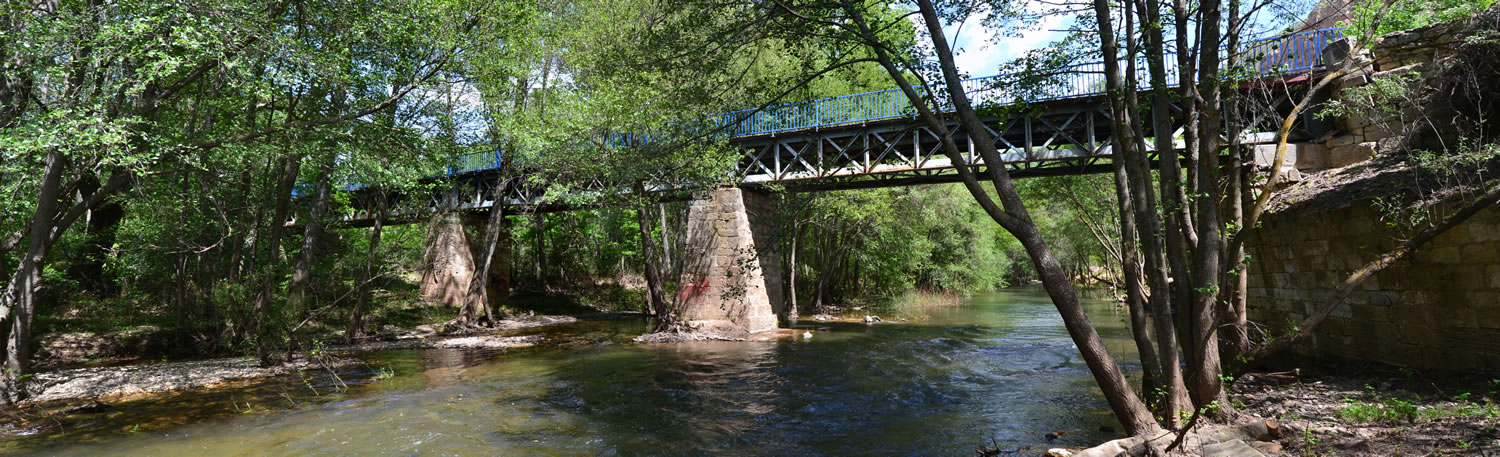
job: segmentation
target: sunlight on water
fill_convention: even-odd
[[[341,394],[312,395],[300,378],[118,405],[111,413],[63,424],[62,430],[4,442],[10,451],[57,455],[247,456],[254,455],[543,455],[547,456],[674,455],[972,455],[974,446],[994,440],[1005,448],[1048,447],[1042,435],[1057,429],[1069,432],[1056,445],[1082,445],[1110,438],[1099,426],[1118,428],[1049,301],[1039,288],[1022,288],[975,296],[964,306],[933,308],[926,318],[903,323],[870,325],[803,322],[814,338],[761,343],[724,342],[659,345],[614,344],[646,329],[641,321],[588,322],[539,331],[572,344],[498,352],[446,350],[398,351],[367,355],[368,364],[395,372],[389,379],[369,379],[374,367],[344,374],[368,380]],[[1091,316],[1119,360],[1135,360],[1123,318],[1107,301],[1089,301]]]

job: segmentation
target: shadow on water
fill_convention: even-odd
[[[974,296],[963,306],[933,308],[925,319],[897,324],[818,323],[812,338],[758,343],[716,342],[655,345],[616,344],[646,329],[641,320],[585,321],[566,326],[529,330],[570,344],[495,352],[451,350],[397,351],[366,355],[369,367],[348,374],[365,380],[346,392],[313,396],[297,378],[122,404],[111,413],[69,424],[62,431],[10,440],[8,450],[53,455],[398,455],[716,455],[972,455],[975,444],[996,442],[1005,448],[1048,447],[1042,436],[1057,429],[1069,432],[1054,445],[1082,445],[1110,438],[1099,426],[1117,426],[1049,301],[1039,288],[1022,288]],[[1107,300],[1090,300],[1090,312],[1118,359],[1133,360],[1126,327]],[[369,376],[382,368],[389,376]]]

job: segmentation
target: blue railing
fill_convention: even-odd
[[[867,122],[914,117],[917,111],[900,89],[883,90],[723,113],[710,116],[711,126],[727,126],[724,134],[731,138],[863,123]],[[1254,76],[1310,70],[1322,65],[1322,50],[1329,44],[1343,37],[1343,28],[1329,28],[1249,41],[1237,60],[1246,64]],[[1102,95],[1106,87],[1102,61],[1061,67],[1050,82],[1025,95],[1025,101],[1032,103]],[[995,75],[964,80],[961,85],[975,108],[1004,106],[1013,103],[1023,95],[1010,84],[1018,75]],[[486,152],[461,156],[448,170],[450,175],[499,168],[500,154]],[[1168,86],[1179,84],[1176,60],[1169,55],[1165,62]],[[1136,78],[1142,90],[1150,89],[1147,65],[1137,64]],[[943,95],[947,89],[937,88],[940,100],[951,100]],[[941,110],[952,111],[952,106],[940,105]],[[920,87],[918,93],[925,93],[931,87]]]

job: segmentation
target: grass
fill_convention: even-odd
[[[858,313],[879,315],[887,319],[904,319],[919,320],[924,319],[936,310],[964,305],[967,296],[959,293],[913,290],[891,298],[878,301],[858,307],[847,307],[848,311],[862,308]]]
[[[1478,417],[1493,418],[1500,417],[1500,408],[1493,404],[1467,401],[1467,395],[1455,397],[1456,403],[1420,406],[1411,400],[1393,398],[1377,399],[1373,402],[1364,402],[1351,399],[1343,399],[1350,404],[1339,409],[1334,414],[1339,419],[1348,423],[1411,423],[1421,421],[1430,421],[1449,418],[1459,418]]]

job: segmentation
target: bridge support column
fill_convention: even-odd
[[[469,285],[477,269],[476,256],[483,249],[482,242],[489,216],[482,214],[461,215],[454,213],[447,213],[437,217],[432,227],[428,231],[421,282],[419,289],[422,296],[431,302],[457,307],[462,306],[466,297]],[[510,260],[510,242],[508,224],[503,228],[490,269],[490,281],[486,289],[489,301],[492,305],[498,300],[509,296]]]
[[[438,216],[428,231],[421,282],[419,289],[422,296],[429,301],[457,307],[463,304],[469,283],[475,271],[475,265],[468,238],[459,215],[455,213],[446,213]]]
[[[751,333],[774,329],[777,325],[776,308],[783,305],[779,256],[775,256],[773,230],[774,200],[769,196],[735,188],[713,190],[693,202],[689,209],[684,245],[681,286],[674,299],[683,318],[689,321],[728,321],[737,327]]]

